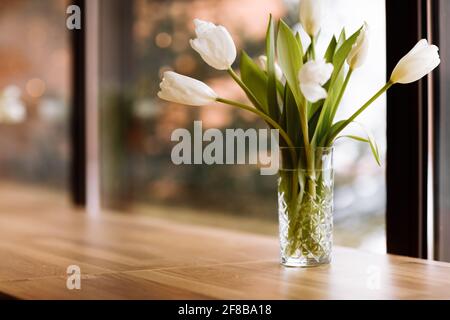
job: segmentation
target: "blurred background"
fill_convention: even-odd
[[[244,95],[227,74],[208,67],[188,45],[194,34],[193,18],[199,18],[226,26],[238,47],[256,58],[264,52],[264,40],[269,13],[284,20],[294,28],[298,28],[298,0],[101,0],[99,19],[99,101],[101,202],[103,207],[127,214],[133,213],[159,216],[175,220],[268,234],[277,234],[277,177],[261,176],[256,166],[174,166],[170,159],[172,130],[179,128],[192,129],[194,120],[203,120],[203,128],[264,128],[264,123],[252,115],[223,106],[214,105],[203,108],[193,108],[165,102],[155,97],[163,71],[172,70],[205,81],[222,96],[245,101]],[[70,2],[63,0],[0,0],[0,110],[8,109],[9,119],[0,122],[0,185],[24,184],[47,190],[69,204],[70,147],[69,126],[72,110],[78,106],[72,104],[72,64],[71,31],[66,29],[66,9]],[[335,243],[376,252],[385,252],[385,161],[378,167],[367,145],[352,141],[340,140],[336,148]],[[384,84],[386,73],[385,1],[329,0],[330,9],[317,49],[323,52],[331,37],[345,26],[348,35],[367,21],[370,26],[371,48],[367,63],[355,73],[338,114],[338,120],[348,116]],[[382,97],[359,119],[375,136],[384,160],[386,146],[386,126],[385,101]]]
[[[61,202],[67,202],[70,153],[69,136],[69,116],[71,96],[71,50],[70,35],[65,25],[67,2],[55,0],[31,1],[0,0],[0,69],[0,150],[0,179],[2,186],[9,185],[13,182],[48,190],[59,195]],[[0,199],[6,196],[2,193]]]

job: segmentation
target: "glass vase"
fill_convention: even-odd
[[[331,263],[333,228],[333,195],[334,181],[333,158],[333,148],[280,148],[280,164],[278,185],[279,227],[282,265],[290,267],[310,267]]]

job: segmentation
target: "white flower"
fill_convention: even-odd
[[[347,58],[347,62],[352,70],[358,68],[364,64],[368,55],[369,49],[369,28],[367,23],[365,23],[360,33]]]
[[[262,70],[267,71],[267,56],[263,55],[262,54],[259,58],[260,68],[261,66]],[[283,77],[283,72],[280,66],[276,63],[275,64],[275,74],[277,79],[281,81],[282,81]]]
[[[324,5],[323,0],[301,0],[300,5],[300,21],[304,29],[310,37],[316,37],[319,31],[320,31],[323,18],[324,14]]]
[[[237,54],[235,45],[231,36],[225,27],[221,26],[217,26],[210,22],[203,21],[196,18],[194,21],[197,38],[189,41],[192,47],[195,51],[197,51],[205,62],[212,67],[219,70],[228,70],[234,62]]]
[[[329,80],[333,72],[334,67],[331,63],[327,63],[323,58],[319,60],[313,60],[308,62],[304,65],[300,71],[299,76],[300,87],[303,94],[307,100],[314,103],[318,101],[327,97],[327,92],[322,86]]]
[[[409,53],[400,60],[392,73],[390,81],[393,83],[400,83],[405,84],[417,81],[433,70],[440,64],[439,49],[437,46],[428,44],[427,39],[421,39]]]
[[[177,103],[194,106],[203,106],[215,101],[218,97],[216,93],[208,86],[204,83],[195,79],[170,71],[164,73],[163,79],[160,85],[161,90],[158,93],[158,97],[165,100]]]

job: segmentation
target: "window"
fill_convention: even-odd
[[[204,128],[238,128],[263,127],[263,123],[251,115],[222,106],[192,108],[163,102],[156,97],[162,72],[171,68],[180,73],[204,80],[218,92],[236,99],[245,99],[239,89],[226,74],[213,70],[204,64],[188,43],[194,32],[192,20],[197,17],[224,25],[230,30],[238,47],[244,49],[255,59],[264,51],[263,43],[269,12],[277,18],[284,18],[292,27],[298,23],[298,1],[278,0],[219,0],[214,2],[194,0],[152,1],[135,0],[131,1],[101,1],[101,36],[100,65],[102,201],[110,207],[180,219],[244,229],[249,231],[275,234],[277,225],[276,177],[260,177],[258,168],[246,166],[174,166],[169,158],[173,144],[170,140],[171,132],[178,127],[192,129],[194,120],[202,120]],[[336,243],[381,252],[385,251],[384,221],[385,205],[384,165],[378,168],[367,145],[342,140],[337,148],[336,159]],[[377,0],[369,3],[352,0],[330,1],[332,12],[322,33],[319,48],[323,50],[331,36],[329,31],[345,25],[349,34],[366,21],[371,25],[372,49],[368,63],[358,71],[343,102],[339,118],[345,117],[364,102],[385,82],[385,1]],[[361,120],[376,136],[383,155],[386,149],[385,126],[385,102],[382,98]]]
[[[100,4],[100,10],[91,16],[99,26],[99,37],[94,46],[86,41],[92,30],[69,33],[65,26],[67,0],[28,1],[4,1],[0,5],[0,123],[0,147],[5,151],[0,153],[0,177],[3,186],[26,184],[53,191],[59,199],[66,199],[68,181],[72,181],[72,193],[77,203],[83,203],[82,194],[86,192],[86,147],[85,130],[92,119],[83,107],[87,96],[86,84],[97,76],[95,68],[87,69],[85,49],[99,58],[99,103],[88,107],[99,108],[102,202],[107,207],[199,223],[203,223],[267,234],[276,234],[277,224],[276,177],[260,176],[258,168],[250,166],[174,166],[170,159],[172,130],[179,128],[192,129],[194,120],[202,120],[204,128],[239,128],[264,127],[262,122],[249,114],[218,105],[201,108],[192,108],[164,102],[156,97],[162,72],[169,69],[206,81],[218,92],[237,100],[246,100],[240,90],[225,74],[209,68],[190,47],[188,41],[194,33],[192,20],[197,17],[225,25],[231,32],[238,47],[244,49],[255,59],[264,51],[263,42],[269,12],[293,26],[298,26],[298,0],[219,0],[212,2],[200,0],[124,0],[73,1],[81,5]],[[338,120],[347,116],[383,84],[387,70],[392,70],[400,58],[421,38],[427,38],[441,47],[442,65],[431,77],[409,86],[400,86],[389,92],[387,99],[380,99],[358,120],[373,133],[380,147],[383,161],[381,168],[376,165],[367,146],[350,141],[339,140],[336,150],[335,239],[337,244],[384,252],[387,238],[387,252],[413,256],[450,260],[447,245],[450,233],[447,196],[449,188],[447,135],[447,43],[446,38],[448,6],[445,1],[416,0],[413,5],[405,6],[399,1],[383,1],[329,0],[331,14],[324,25],[318,47],[323,52],[332,30],[345,25],[349,34],[367,20],[371,31],[371,50],[368,62],[355,73],[337,116]]]
[[[32,184],[43,188],[50,189],[62,199],[66,199],[67,181],[69,173],[70,149],[68,134],[68,123],[71,94],[71,57],[70,36],[66,30],[64,18],[67,5],[66,1],[54,0],[37,1],[29,0],[1,1],[0,7],[0,87],[0,173],[2,184],[16,185],[20,183]],[[13,123],[4,117],[5,113],[11,112],[17,121]]]

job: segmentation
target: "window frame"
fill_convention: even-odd
[[[427,241],[427,211],[428,201],[427,197],[428,159],[428,95],[427,88],[429,80],[425,78],[417,82],[406,85],[398,85],[387,94],[387,168],[386,172],[387,190],[386,227],[387,249],[388,253],[423,258],[428,258]],[[386,12],[387,70],[393,70],[400,58],[422,38],[427,38],[427,13],[426,0],[409,1],[407,6],[404,1],[386,1]]]
[[[71,144],[70,187],[72,203],[76,206],[84,207],[86,204],[86,159],[86,87],[86,61],[85,57],[86,43],[86,32],[85,34],[86,25],[84,17],[86,12],[85,7],[85,0],[74,0],[72,5],[77,5],[81,10],[81,29],[71,30],[72,52],[72,106],[70,116],[70,140]]]
[[[450,189],[450,171],[448,166],[448,162],[450,158],[450,149],[445,139],[450,133],[448,126],[450,115],[448,108],[450,96],[448,90],[442,84],[448,84],[448,76],[450,72],[448,61],[450,57],[450,44],[445,31],[450,27],[450,2],[443,0],[430,1],[430,10],[433,15],[433,19],[430,25],[433,35],[433,42],[440,46],[441,64],[434,77],[434,84],[432,88],[433,100],[433,107],[432,111],[433,117],[432,125],[433,143],[433,174],[434,182],[433,186],[434,190],[433,194],[434,206],[433,218],[434,224],[433,250],[434,256],[437,260],[450,262],[450,215],[448,199],[448,193]]]

